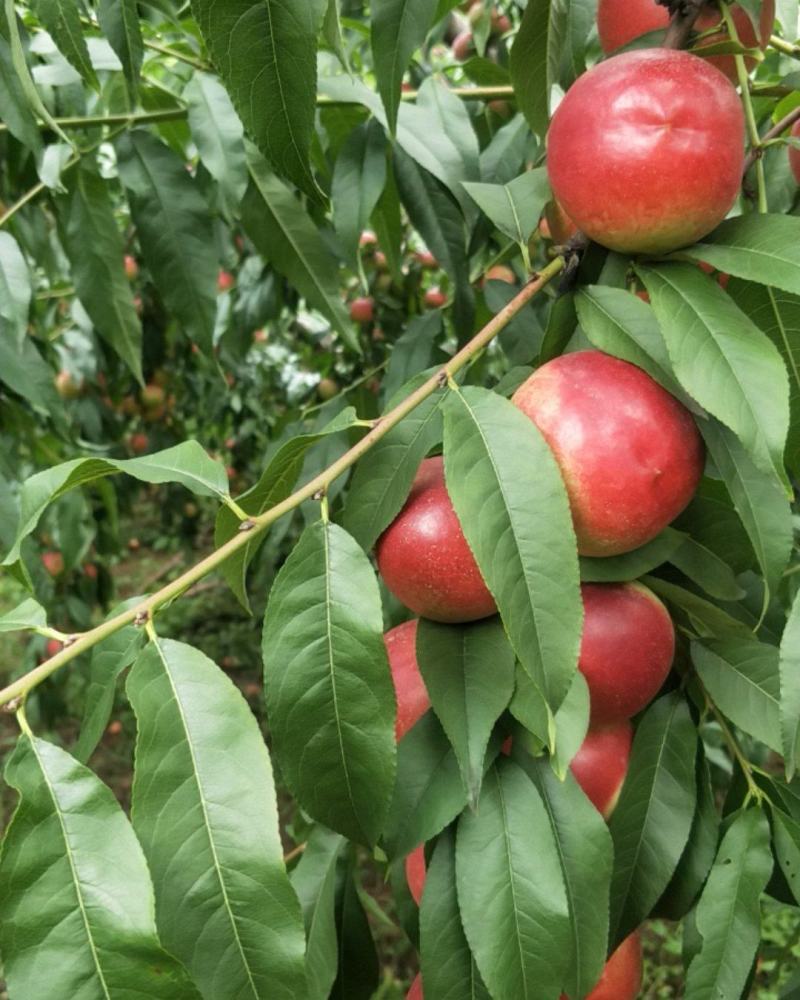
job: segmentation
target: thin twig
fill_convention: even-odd
[[[358,442],[337,460],[286,499],[260,515],[252,517],[252,530],[238,533],[216,550],[142,602],[77,637],[75,642],[11,683],[0,692],[0,706],[26,694],[56,671],[106,638],[132,622],[149,620],[157,610],[217,569],[233,555],[249,545],[275,521],[321,491],[325,494],[332,482],[352,466],[410,413],[441,388],[448,380],[472,361],[545,286],[562,272],[565,266],[565,259],[559,256],[528,282],[506,306],[501,310],[460,350],[443,367],[388,413]]]
[[[743,173],[746,174],[760,157],[763,155],[763,148],[766,143],[780,136],[797,121],[800,120],[800,105],[786,115],[767,131],[764,135],[760,137],[759,144],[752,147],[745,160]]]

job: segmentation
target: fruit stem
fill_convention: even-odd
[[[686,0],[683,11],[679,7],[673,15],[663,43],[663,48],[680,49],[685,48],[691,34],[694,24],[707,0]]]
[[[23,696],[63,666],[129,624],[145,625],[156,611],[222,565],[225,561],[245,547],[282,516],[322,491],[326,492],[333,481],[352,466],[411,412],[445,385],[451,377],[470,363],[546,285],[560,274],[566,266],[565,257],[558,257],[531,278],[510,302],[493,317],[482,329],[437,372],[389,412],[358,442],[341,457],[286,499],[263,513],[248,520],[249,530],[238,532],[228,541],[142,602],[75,638],[74,642],[0,691],[0,707]]]
[[[741,54],[735,54],[734,58],[751,142],[751,151],[755,159],[758,197],[758,211],[763,214],[768,213],[765,172],[762,157],[761,138],[759,132],[749,88],[749,76],[745,65],[744,58]],[[733,17],[727,5],[724,1],[721,5],[721,12],[727,28],[730,39],[736,42],[740,41]]]

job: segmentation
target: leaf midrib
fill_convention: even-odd
[[[233,934],[254,999],[261,1000],[242,944],[236,919],[233,913],[217,850],[207,809],[205,793],[201,781],[195,753],[183,706],[160,641],[156,640],[154,645],[161,661],[165,675],[170,685],[186,738],[186,743],[192,762],[192,775],[196,785],[206,833],[218,882],[222,893],[224,908],[230,922]]]
[[[30,745],[43,776],[61,828],[66,854],[72,875],[74,887],[86,933],[95,966],[106,1000],[112,1000],[111,994],[107,985],[90,925],[71,845],[62,814],[59,802],[37,749],[35,737],[28,737]]]

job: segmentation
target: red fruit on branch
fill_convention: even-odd
[[[675,635],[673,623],[665,606],[653,592],[640,583],[584,583],[581,588],[584,611],[584,620],[579,661],[579,668],[586,678],[590,692],[592,725],[611,723],[629,719],[649,704],[661,688],[672,666],[675,648]]]
[[[567,214],[557,199],[552,199],[545,208],[545,218],[547,225],[548,238],[552,239],[555,244],[560,245],[566,244],[572,236],[578,232],[578,228],[573,221]]]
[[[55,387],[58,394],[62,399],[68,400],[72,400],[81,396],[84,387],[82,380],[75,379],[67,369],[63,369],[57,373],[55,380]]]
[[[235,278],[231,273],[225,270],[220,270],[218,274],[217,285],[217,289],[220,294],[228,291],[235,285]]]
[[[379,570],[387,586],[401,602],[418,614],[441,622],[465,622],[485,617],[496,612],[495,603],[482,578],[476,562],[465,538],[445,485],[442,457],[422,461],[405,506],[377,542],[376,550]]]
[[[370,297],[360,297],[353,300],[350,306],[350,317],[354,322],[362,324],[372,323],[374,316],[374,300]]]
[[[670,17],[667,8],[658,4],[655,0],[600,0],[597,15],[598,33],[603,51],[608,54],[618,49],[644,34],[667,28]],[[746,11],[737,4],[732,7],[731,12],[738,37],[745,48],[760,48],[764,50],[768,44],[775,17],[775,0],[764,0],[761,9],[758,36]],[[729,35],[716,4],[708,4],[695,23],[695,32],[704,33],[719,26],[719,31],[702,39],[701,48],[729,40]],[[704,57],[733,81],[738,81],[734,55],[718,55]],[[748,72],[754,68],[756,61],[750,57],[746,57],[745,61]]]
[[[147,434],[141,433],[136,433],[130,436],[130,448],[133,453],[139,455],[146,453],[149,447],[149,439]]]
[[[98,570],[97,566],[93,563],[85,563],[83,566],[83,573],[85,577],[91,580],[97,580],[98,576]]]
[[[426,878],[426,869],[424,845],[421,844],[405,858],[405,871],[406,879],[410,893],[418,906],[420,906]]]
[[[495,265],[488,270],[484,277],[484,281],[501,281],[513,285],[517,283],[517,279],[515,273],[510,267],[503,265]]]
[[[605,819],[609,818],[617,803],[628,768],[633,735],[633,729],[630,722],[626,721],[609,726],[591,728],[570,766],[574,776],[588,798]]]
[[[650,49],[621,54],[595,66],[575,82],[554,114],[548,137],[548,171],[553,193],[578,228],[603,246],[622,252],[662,253],[693,243],[714,229],[725,217],[739,194],[744,160],[744,115],[736,91],[720,72],[702,60],[683,51]]]
[[[47,657],[50,658],[54,656],[62,650],[63,645],[58,639],[49,639],[45,648]]]
[[[789,146],[789,159],[791,168],[796,181],[800,186],[800,148],[793,146]],[[800,119],[794,125],[791,131],[791,136],[800,140]]]
[[[418,666],[416,651],[417,619],[402,623],[384,634],[384,639],[395,691],[397,710],[395,726],[395,735],[397,742],[405,735],[430,707],[430,699]]]
[[[447,301],[447,296],[437,287],[427,290],[424,296],[424,303],[426,307],[434,309],[443,307]]]
[[[53,551],[44,551],[41,556],[41,561],[45,569],[51,576],[55,578],[59,576],[64,572],[65,566],[63,555],[59,552]]]
[[[512,400],[538,427],[554,453],[565,481],[581,555],[608,556],[630,551],[651,540],[688,506],[703,472],[704,452],[701,437],[687,409],[640,368],[597,351],[582,351],[557,358],[538,369],[515,393]]]
[[[126,276],[129,281],[134,281],[138,277],[139,271],[139,267],[136,258],[131,255],[125,255],[124,260],[124,268]]]
[[[472,31],[466,30],[458,34],[452,43],[451,50],[454,57],[460,62],[466,62],[476,51]]]
[[[430,270],[436,270],[439,266],[438,262],[434,255],[427,250],[417,252],[414,256],[417,262],[424,268]]]
[[[642,947],[640,935],[638,931],[626,938],[608,960],[598,983],[588,995],[585,1000],[636,1000],[640,995],[642,984]],[[565,994],[560,1000],[568,1000]]]
[[[421,974],[417,974],[406,996],[406,1000],[424,1000],[422,984]]]

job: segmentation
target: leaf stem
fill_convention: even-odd
[[[761,156],[764,147],[773,140],[779,137],[796,122],[800,119],[800,105],[791,111],[771,127],[759,140],[758,146],[750,150],[746,159],[743,173],[746,174],[752,166]]]
[[[781,53],[796,59],[800,59],[800,45],[785,40],[774,34],[770,36],[769,43],[770,46]]]
[[[713,702],[706,689],[700,680],[699,676],[695,675],[696,679],[700,685],[704,696],[707,709],[711,712],[720,728],[729,751],[740,767],[747,783],[748,791],[748,798],[760,803],[766,798],[765,794],[756,782],[753,776],[753,768],[743,753],[725,718]]]
[[[53,118],[54,122],[63,128],[79,128],[100,127],[118,125],[135,125],[145,123],[153,123],[183,119],[187,117],[188,111],[185,107],[179,106],[174,108],[148,112],[134,112],[126,114],[115,114],[103,116],[72,116]],[[37,123],[40,129],[51,129],[51,124],[43,120]],[[0,132],[6,131],[8,127],[6,123],[0,121]]]
[[[507,305],[496,314],[483,328],[436,373],[378,421],[374,427],[342,456],[283,501],[261,514],[248,519],[249,530],[239,532],[227,542],[142,602],[77,637],[73,643],[0,691],[0,707],[27,693],[62,667],[126,625],[148,622],[156,611],[219,567],[286,513],[295,509],[321,491],[326,492],[333,481],[353,465],[419,405],[445,385],[452,376],[463,368],[498,335],[526,304],[565,269],[565,258],[557,257],[530,280]]]
[[[224,503],[240,521],[244,522],[244,521],[248,520],[249,516],[236,502],[228,493],[222,497]]]
[[[144,42],[145,47],[158,52],[164,55],[185,63],[202,72],[208,72],[213,70],[213,67],[199,59],[188,55],[180,51],[159,43],[152,40],[145,39]]]
[[[749,76],[745,65],[744,58],[741,54],[735,54],[734,57],[751,144],[751,153],[755,153],[755,158],[758,200],[758,211],[763,214],[768,212],[765,172],[762,157],[761,140],[756,119],[749,87]],[[736,42],[740,41],[734,20],[729,8],[726,3],[721,3],[721,10],[730,38]]]

